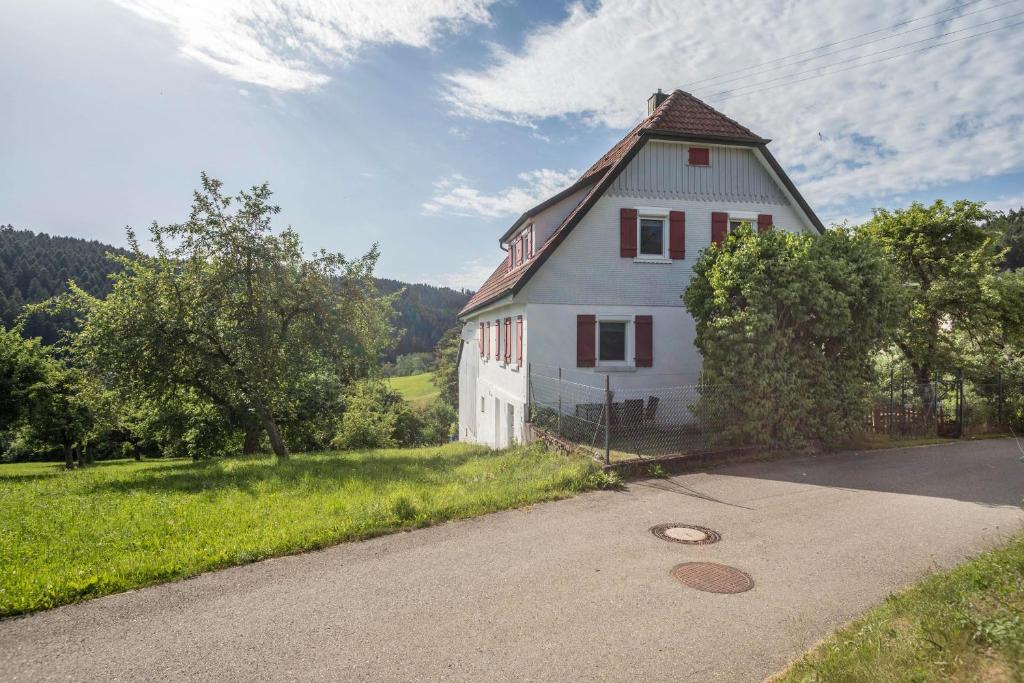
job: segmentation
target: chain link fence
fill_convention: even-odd
[[[712,385],[663,385],[655,380],[650,387],[638,388],[616,386],[611,376],[568,369],[531,366],[529,372],[531,426],[561,439],[590,449],[607,464],[614,460],[662,457],[673,454],[706,450],[720,443],[717,436],[730,418],[725,401],[717,401],[720,388]]]
[[[534,432],[587,449],[606,464],[621,460],[651,459],[716,450],[755,447],[743,441],[742,430],[735,427],[745,417],[738,412],[732,387],[707,384],[673,384],[659,381],[659,375],[649,375],[649,385],[641,388],[619,384],[614,374],[603,374],[531,364],[529,371],[529,423]],[[1024,386],[968,381],[959,376],[946,376],[924,384],[905,376],[890,376],[879,381],[864,415],[864,432],[899,438],[940,436],[956,438],[994,433],[1007,433],[1024,428]]]

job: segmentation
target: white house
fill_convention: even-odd
[[[684,91],[657,93],[648,100],[648,116],[568,188],[524,213],[499,239],[503,260],[460,313],[463,343],[459,361],[459,439],[502,447],[523,438],[528,398],[528,365],[571,369],[573,373],[607,374],[614,388],[628,389],[698,383],[702,361],[693,343],[696,326],[680,300],[700,251],[724,239],[729,230],[747,221],[758,228],[820,233],[824,227],[767,148],[767,141]]]

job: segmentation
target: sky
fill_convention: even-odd
[[[354,256],[380,244],[379,276],[475,289],[503,258],[496,241],[521,212],[568,185],[646,114],[646,98],[657,89],[685,89],[772,141],[770,147],[824,222],[863,222],[875,208],[966,197],[1002,210],[1024,205],[1024,0],[717,0],[614,0],[578,2],[492,0],[3,0],[0,23],[0,224],[125,245],[125,228],[183,221],[203,170],[235,191],[268,181],[282,210],[277,223],[296,228],[308,250],[324,248]]]

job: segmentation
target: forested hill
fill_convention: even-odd
[[[24,230],[16,230],[11,226],[0,226],[0,321],[7,327],[11,326],[25,303],[38,302],[65,291],[67,280],[72,279],[91,294],[102,296],[109,291],[110,283],[107,277],[116,267],[104,254],[112,251],[124,254],[128,252],[94,240],[56,236]],[[455,324],[457,314],[471,294],[443,287],[419,284],[408,284],[388,279],[378,279],[377,283],[382,293],[391,293],[405,286],[406,291],[396,304],[398,314],[396,325],[406,331],[393,354],[430,351],[446,330]],[[36,315],[26,326],[27,336],[41,336],[46,344],[55,341],[60,328],[70,322],[65,319],[44,319]]]

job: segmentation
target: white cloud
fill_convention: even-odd
[[[435,195],[421,206],[425,214],[432,215],[443,213],[484,218],[497,218],[507,216],[516,216],[569,186],[579,177],[579,172],[573,169],[563,172],[545,168],[521,173],[517,176],[523,185],[508,187],[491,194],[482,192],[472,186],[470,180],[461,175],[454,174],[435,183]]]
[[[486,264],[483,260],[478,258],[463,263],[459,269],[448,273],[421,278],[421,282],[438,286],[445,286],[457,289],[467,289],[474,290],[480,287],[492,273],[495,269],[494,263]]]
[[[986,203],[986,208],[990,210],[999,211],[1016,211],[1024,207],[1024,194],[1012,196],[1005,195]]]
[[[496,47],[489,65],[446,75],[446,98],[456,114],[533,126],[543,118],[578,116],[588,123],[623,130],[645,112],[645,100],[656,88],[688,90],[764,136],[777,140],[771,147],[816,209],[839,214],[852,199],[879,199],[896,194],[1024,169],[1024,52],[1024,29],[1013,28],[879,64],[752,94],[750,86],[790,73],[859,56],[870,62],[871,53],[1004,17],[1000,22],[944,39],[949,40],[1022,21],[1017,6],[989,2],[906,25],[896,31],[922,30],[786,69],[775,63],[760,74],[722,84],[708,78],[950,8],[949,0],[898,0],[881,6],[856,0],[816,0],[812,2],[725,0],[713,3],[682,3],[675,0],[606,0],[598,5],[577,3],[563,22],[535,30],[515,52]],[[839,45],[852,48],[883,33]],[[730,86],[739,93],[719,95]]]
[[[333,65],[350,63],[366,45],[395,43],[416,47],[428,47],[444,30],[457,30],[467,24],[490,22],[488,7],[494,0],[160,0],[113,0],[120,5],[145,18],[168,26],[180,42],[181,53],[232,79],[285,91],[309,90],[325,84],[330,78],[325,72]]]

